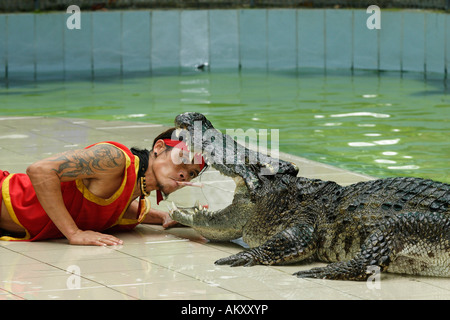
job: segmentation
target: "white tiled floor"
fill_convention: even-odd
[[[234,243],[209,243],[190,228],[182,227],[165,230],[159,225],[140,225],[133,232],[117,234],[125,243],[116,247],[94,247],[70,246],[65,239],[41,242],[0,242],[0,299],[117,299],[121,300],[136,299],[242,300],[265,299],[271,300],[306,299],[450,299],[450,279],[415,277],[382,273],[379,290],[364,282],[354,282],[300,279],[291,275],[296,271],[322,265],[318,263],[289,266],[257,266],[248,268],[213,265],[215,260],[242,251],[241,247]],[[10,119],[1,118],[0,123],[0,169],[21,173],[29,163],[66,148],[83,147],[90,143],[106,140],[115,140],[130,146],[147,146],[155,135],[162,130],[160,126],[133,127],[136,123],[121,123],[67,119],[27,118]],[[370,178],[288,155],[282,155],[287,159],[291,159],[299,165],[304,176],[333,180],[346,184]],[[180,193],[176,200],[187,203],[198,197],[223,205],[217,198],[220,193],[228,199],[233,194],[212,189],[204,194]],[[221,178],[214,172],[208,172],[203,181],[216,181]],[[226,189],[232,188],[232,184],[225,180],[221,184]],[[142,138],[142,130],[147,130],[148,136]],[[132,127],[117,129],[128,125]]]

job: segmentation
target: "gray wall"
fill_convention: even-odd
[[[147,10],[135,11],[81,12],[81,30],[70,30],[66,27],[67,13],[21,14],[0,14],[0,78],[39,78],[50,73],[57,78],[96,74],[118,75],[136,71],[149,71],[165,68],[192,68],[196,65],[208,62],[211,70],[230,68],[234,69],[263,68],[274,70],[316,67],[331,69],[359,69],[426,72],[439,74],[443,78],[450,61],[450,22],[448,14],[418,11],[381,11],[381,30],[368,30],[366,20],[370,15],[364,10],[302,9],[233,9],[229,10]]]

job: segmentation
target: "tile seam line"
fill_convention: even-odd
[[[1,286],[0,290],[4,291],[6,293],[0,294],[0,297],[5,294],[6,296],[6,294],[10,294],[16,297],[22,299],[26,299],[16,293],[13,292],[9,290],[2,287]]]

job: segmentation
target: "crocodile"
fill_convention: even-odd
[[[216,265],[246,266],[261,265],[281,265],[316,261],[329,263],[325,266],[300,271],[293,274],[301,278],[311,278],[364,281],[377,271],[429,276],[450,277],[450,184],[414,177],[401,177],[376,179],[343,186],[331,181],[304,178],[298,175],[299,170],[296,165],[247,148],[214,128],[210,121],[201,113],[189,112],[175,117],[176,134],[189,142],[190,148],[202,153],[206,162],[221,173],[234,179],[236,187],[231,204],[221,210],[213,211],[198,207],[180,209],[174,206],[170,212],[172,218],[182,224],[193,228],[210,241],[229,241],[240,237],[250,247],[243,251],[216,261]]]

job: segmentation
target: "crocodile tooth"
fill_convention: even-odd
[[[181,128],[177,128],[175,131],[175,134],[177,138],[179,137],[182,131],[182,129]]]
[[[177,210],[178,212],[178,209],[174,202],[172,200],[172,210],[175,210],[173,211]]]

